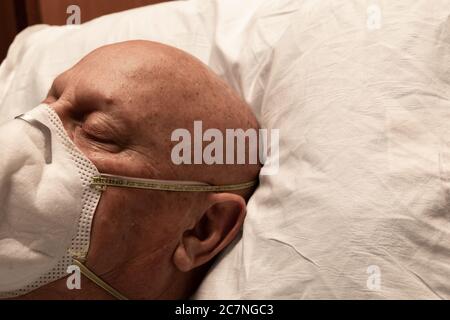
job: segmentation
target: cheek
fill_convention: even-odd
[[[180,228],[181,222],[176,213],[174,200],[169,201],[164,194],[138,190],[130,190],[115,188],[108,188],[103,194],[94,216],[91,232],[91,241],[88,256],[88,266],[101,275],[114,269],[118,266],[139,256],[160,252],[167,255],[171,255],[174,247],[178,244],[181,233]]]
[[[129,242],[128,236],[133,223],[130,208],[126,205],[128,202],[126,196],[122,193],[116,191],[111,188],[103,193],[93,219],[91,231],[91,238],[88,256],[88,265],[101,274],[110,271],[116,265],[127,258],[127,254]]]
[[[178,236],[180,232],[181,221],[178,215],[178,211],[173,209],[178,205],[163,192],[153,191],[133,190],[129,200],[132,204],[133,210],[131,214],[133,217],[133,227],[129,237],[129,241],[138,245],[130,250],[137,252],[143,252],[141,251],[151,252],[172,246],[174,242],[178,240]]]

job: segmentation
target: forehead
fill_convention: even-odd
[[[62,96],[72,104],[76,111],[100,111],[106,114],[113,114],[125,120],[139,120],[139,118],[132,119],[134,114],[142,114],[146,111],[145,106],[141,100],[143,92],[142,87],[135,79],[128,74],[119,70],[114,66],[107,68],[101,63],[94,65],[81,62],[73,68],[62,74],[55,79],[52,87],[52,91],[58,98]]]
[[[56,79],[54,86],[56,90],[68,92],[67,96],[76,112],[86,112],[91,113],[95,111],[104,115],[103,121],[111,120],[120,125],[123,130],[122,134],[133,135],[134,143],[144,146],[152,145],[152,149],[165,147],[170,150],[167,144],[171,144],[171,132],[177,128],[186,127],[185,121],[190,118],[189,113],[192,108],[185,107],[186,103],[192,100],[192,96],[198,100],[198,96],[178,94],[186,91],[185,82],[178,79],[182,75],[174,73],[174,69],[166,70],[163,63],[152,68],[143,63],[139,64],[133,59],[109,59],[101,54],[96,57],[83,60],[78,64]]]

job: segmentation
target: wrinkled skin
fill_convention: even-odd
[[[103,173],[145,178],[203,181],[213,184],[240,183],[257,179],[260,165],[174,165],[171,161],[171,150],[176,143],[170,140],[172,131],[178,128],[188,128],[192,133],[194,120],[202,120],[204,129],[217,128],[224,132],[226,128],[258,128],[257,122],[245,103],[204,65],[184,52],[156,43],[145,41],[132,41],[103,47],[91,53],[76,65],[56,79],[45,101],[58,113],[70,137],[79,148],[97,167]],[[192,194],[117,188],[108,188],[103,194],[93,221],[90,250],[87,259],[87,266],[119,292],[132,299],[172,299],[187,298],[195,290],[213,258],[235,238],[242,226],[246,211],[246,200],[253,190],[233,193],[202,193]],[[61,279],[23,297],[31,299],[108,299],[112,297],[84,277],[81,290],[67,290],[65,279]]]

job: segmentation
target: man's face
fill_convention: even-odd
[[[96,166],[101,173],[144,178],[169,179],[174,178],[170,165],[170,136],[167,130],[167,118],[159,116],[151,107],[158,102],[148,100],[148,93],[141,89],[140,82],[131,65],[113,69],[108,66],[107,56],[100,60],[95,60],[95,65],[90,59],[81,63],[56,79],[47,101],[53,107],[60,117],[68,134],[75,144]],[[155,266],[170,262],[171,256],[179,240],[181,230],[187,228],[188,219],[184,219],[190,209],[188,199],[190,195],[131,189],[108,188],[103,194],[94,218],[87,264],[101,276],[120,276],[114,274],[124,262],[154,256]]]

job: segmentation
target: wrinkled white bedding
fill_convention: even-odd
[[[54,77],[69,67],[91,50],[106,43],[138,38],[163,42],[186,50],[208,64],[242,95],[253,108],[264,127],[280,129],[280,171],[278,175],[261,177],[261,185],[249,203],[248,214],[242,235],[217,262],[195,296],[200,299],[229,298],[237,299],[284,298],[450,298],[450,2],[446,0],[425,1],[293,0],[227,0],[205,1],[201,0],[161,4],[103,17],[76,29],[65,27],[37,27],[19,36],[0,70],[0,122],[37,105],[44,97]]]

